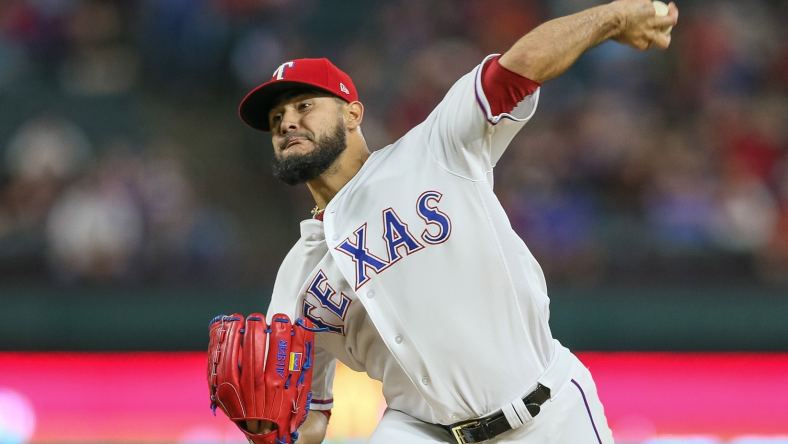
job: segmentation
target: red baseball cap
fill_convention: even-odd
[[[254,88],[244,97],[239,106],[239,116],[247,124],[256,129],[264,131],[270,131],[268,116],[270,109],[275,105],[274,101],[280,93],[289,89],[309,87],[325,91],[350,103],[358,100],[357,91],[350,76],[338,68],[326,58],[303,58],[286,62],[280,65],[274,72],[270,80]]]

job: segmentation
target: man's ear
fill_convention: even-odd
[[[358,101],[353,102],[349,103],[344,106],[344,115],[346,128],[351,131],[356,130],[360,126],[363,119],[364,111],[364,107],[362,103]]]

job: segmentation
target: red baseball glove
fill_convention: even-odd
[[[285,314],[278,314],[273,317],[271,325],[266,325],[265,315],[255,312],[244,319],[243,315],[237,313],[229,316],[221,315],[211,320],[207,372],[211,403],[214,414],[217,406],[239,426],[253,444],[291,444],[298,438],[297,429],[306,419],[312,395],[311,388],[314,333],[317,329],[308,321],[299,319],[293,324]],[[246,429],[246,421],[266,421],[271,423],[271,431],[266,433],[252,433]]]

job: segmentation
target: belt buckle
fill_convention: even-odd
[[[477,420],[473,420],[475,421],[470,421],[456,426],[451,428],[451,431],[457,443],[458,444],[468,444],[465,439],[462,433],[462,429],[467,426],[475,426],[480,424],[481,422]]]

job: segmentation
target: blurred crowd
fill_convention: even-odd
[[[372,149],[386,146],[424,118],[454,81],[489,53],[505,51],[521,34],[547,19],[598,3],[581,0],[400,0],[381,2],[358,0],[3,0],[0,4],[0,278],[4,281],[45,281],[63,283],[253,283],[270,278],[298,233],[297,221],[307,217],[311,202],[306,191],[276,183],[269,173],[270,143],[265,135],[243,127],[234,114],[244,90],[268,78],[277,65],[290,58],[328,56],[353,77],[367,110],[363,129]],[[788,277],[788,32],[781,22],[788,18],[788,3],[776,1],[695,0],[679,3],[681,17],[669,52],[640,52],[609,42],[587,53],[566,75],[543,86],[539,111],[505,154],[496,171],[496,188],[517,232],[524,238],[554,284],[700,282],[785,283]]]

